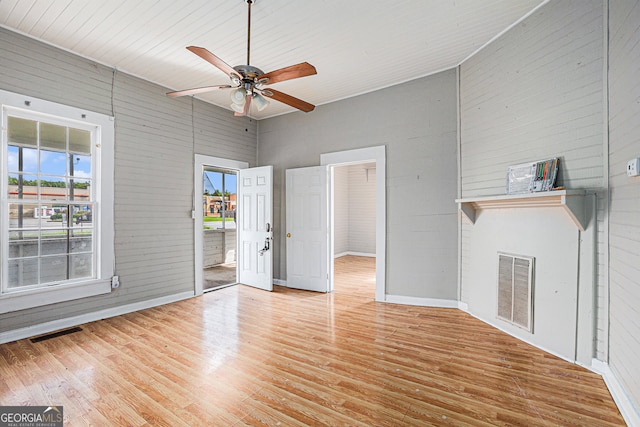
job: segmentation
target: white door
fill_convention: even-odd
[[[239,170],[237,185],[238,189],[237,214],[238,241],[239,245],[237,252],[238,256],[238,279],[240,283],[269,291],[273,290],[272,245],[273,226],[272,217],[272,184],[273,166],[268,166]]]
[[[327,166],[321,166],[286,170],[286,241],[287,287],[313,291],[328,292],[328,272],[327,243],[328,239],[327,206]]]

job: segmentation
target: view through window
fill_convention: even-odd
[[[22,117],[8,116],[5,155],[7,162],[6,176],[8,225],[7,234],[8,238],[7,281],[3,287],[5,291],[46,286],[80,279],[95,278],[96,252],[94,241],[93,215],[95,199],[93,190],[92,143],[94,136],[91,130],[85,129],[57,120],[53,123]]]
[[[236,283],[236,246],[237,176],[235,171],[212,168],[205,168],[203,175],[203,193],[202,197],[203,209],[203,290],[210,290],[231,284]]]
[[[224,171],[223,170],[205,170],[203,176],[204,181],[203,186],[203,211],[204,225],[205,229],[217,229],[236,228],[235,217],[236,219],[236,188],[237,186],[236,173],[232,171]]]

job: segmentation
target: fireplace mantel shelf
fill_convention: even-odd
[[[477,211],[485,209],[501,209],[522,208],[545,207],[559,207],[563,209],[572,220],[580,231],[584,231],[587,221],[584,201],[586,192],[582,190],[559,190],[555,191],[550,191],[534,193],[507,195],[502,195],[468,198],[457,199],[458,207],[472,223],[475,223]]]

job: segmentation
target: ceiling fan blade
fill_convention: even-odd
[[[236,70],[228,64],[221,59],[204,48],[195,46],[188,46],[187,49],[192,52],[199,56],[206,61],[210,63],[222,71],[229,76],[236,76],[241,80],[242,78]]]
[[[270,88],[262,89],[262,95],[266,96],[291,106],[305,112],[309,112],[314,110],[315,106],[302,100],[289,95]]]
[[[224,89],[231,88],[234,86],[226,85],[216,85],[214,86],[209,86],[176,91],[166,93],[166,96],[173,97],[177,97],[196,94],[201,93],[212,91],[219,89]]]
[[[246,98],[243,112],[236,112],[235,111],[234,116],[247,116],[249,113],[252,96],[246,96]]]
[[[267,84],[271,84],[283,81],[307,76],[317,74],[316,67],[306,62],[279,69],[259,76],[259,80],[268,79]]]

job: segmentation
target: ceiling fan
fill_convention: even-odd
[[[248,115],[252,101],[256,104],[258,111],[262,111],[268,104],[267,97],[291,106],[305,112],[311,112],[316,106],[302,100],[274,89],[263,87],[266,85],[316,74],[317,72],[314,66],[305,62],[266,73],[256,67],[250,65],[251,6],[256,0],[245,0],[248,6],[247,58],[247,64],[232,67],[221,59],[203,47],[188,46],[187,49],[221,70],[231,78],[231,85],[218,85],[168,92],[167,96],[174,97],[197,94],[222,89],[234,89],[231,93],[231,107],[235,112],[235,116],[244,116]]]

